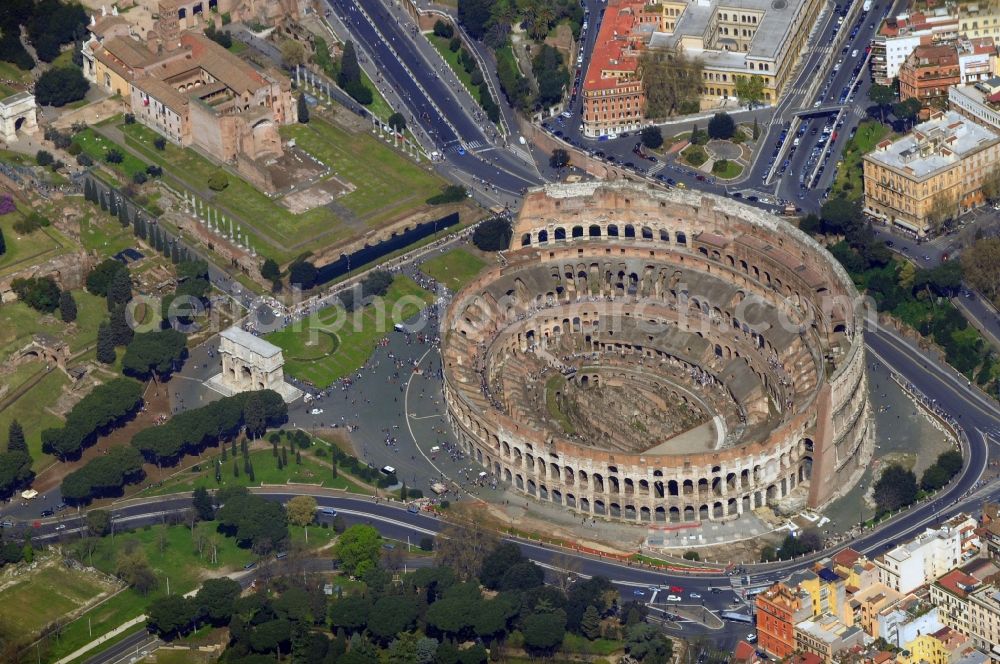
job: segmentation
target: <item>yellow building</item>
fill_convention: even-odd
[[[865,213],[888,224],[897,226],[921,237],[938,230],[944,221],[984,203],[983,184],[1000,161],[1000,137],[993,132],[964,118],[954,111],[935,111],[929,121],[916,126],[911,133],[896,141],[885,140],[863,158]]]
[[[903,651],[897,658],[898,664],[949,664],[949,654],[940,640],[931,634],[924,634],[919,636],[905,645]]]

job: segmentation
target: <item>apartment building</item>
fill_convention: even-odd
[[[932,601],[938,605],[943,622],[948,626],[969,637],[974,647],[988,651],[1000,644],[1000,588],[991,583],[983,583],[961,570],[953,570],[939,579],[930,588]]]
[[[864,644],[864,633],[859,627],[846,625],[831,614],[824,614],[812,619],[801,622],[795,625],[796,646],[800,651],[816,655],[822,659],[825,664],[831,664],[839,659],[839,655],[846,650]]]
[[[645,114],[645,94],[639,72],[639,59],[645,40],[657,24],[651,22],[652,15],[644,14],[646,3],[641,0],[609,0],[582,86],[583,107],[582,120],[585,135],[592,137],[638,129],[642,125]]]
[[[955,40],[959,36],[957,16],[951,12],[947,6],[924,12],[905,13],[886,19],[873,39],[870,63],[872,74],[875,82],[889,86],[899,74],[899,69],[912,52],[920,45],[931,45]]]
[[[961,82],[958,54],[954,45],[950,44],[918,45],[900,67],[898,75],[900,100],[916,98],[925,106],[942,101],[946,98],[948,88]]]
[[[795,632],[795,625],[812,616],[812,601],[807,592],[792,588],[782,583],[777,583],[755,597],[758,648],[779,659],[783,659],[793,654],[797,648]]]
[[[934,111],[929,121],[917,125],[911,133],[895,141],[885,139],[863,158],[865,196],[864,211],[873,217],[922,237],[937,230],[945,219],[983,204],[982,188],[985,178],[1000,157],[1000,136],[952,111]],[[911,542],[897,547],[874,561],[880,568],[880,582],[904,593],[927,583],[957,564],[961,558],[961,537],[956,529],[944,526],[936,530],[929,530]]]
[[[894,605],[902,599],[903,595],[897,591],[879,582],[877,582],[852,594],[850,602],[853,613],[853,623],[858,625],[867,633],[876,638],[884,635],[880,626],[884,623],[878,619],[882,611]]]
[[[736,85],[741,77],[759,76],[763,83],[763,103],[773,103],[778,100],[799,56],[805,51],[806,39],[821,8],[821,0],[693,0],[689,2],[665,1],[609,0],[583,85],[583,134],[593,137],[637,129],[644,123],[646,103],[638,65],[641,54],[646,48],[662,51],[669,57],[685,56],[700,61],[703,65],[699,104],[704,109],[737,104]]]

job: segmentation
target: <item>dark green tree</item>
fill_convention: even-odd
[[[49,69],[36,80],[34,94],[38,105],[50,105],[59,107],[84,98],[90,86],[79,68],[72,67]]]
[[[581,631],[586,638],[593,640],[599,637],[601,633],[601,617],[597,610],[593,605],[589,605],[585,611],[582,618],[580,627]]]
[[[96,349],[96,357],[99,362],[109,365],[114,364],[116,357],[116,353],[114,340],[110,325],[107,321],[102,321],[99,325],[97,336]]]
[[[208,492],[203,486],[199,486],[194,490],[192,500],[193,507],[199,519],[205,521],[210,521],[214,520],[215,512],[212,499]]]
[[[127,269],[122,270],[116,270],[112,274],[107,287],[107,306],[109,311],[120,305],[124,305],[128,303],[132,296],[132,281]]]
[[[658,126],[652,125],[643,129],[641,133],[641,139],[642,143],[646,148],[653,149],[657,149],[661,147],[664,141],[661,129]]]
[[[309,122],[310,116],[308,105],[303,92],[299,92],[297,99],[297,121],[300,123],[305,124]]]
[[[914,502],[917,494],[917,482],[914,473],[898,464],[890,464],[883,472],[874,487],[874,497],[879,513],[893,512]]]
[[[22,427],[17,419],[12,419],[8,428],[7,452],[28,452],[28,448]]]
[[[708,136],[713,139],[722,140],[727,140],[733,137],[736,127],[735,122],[729,114],[724,112],[720,112],[713,115],[708,124]]]
[[[60,294],[59,305],[60,317],[63,322],[69,323],[75,321],[77,317],[77,306],[75,300],[69,291],[64,291]]]
[[[522,633],[524,637],[524,646],[530,652],[541,655],[548,655],[561,645],[565,636],[566,619],[564,613],[560,611],[536,612],[524,617]]]

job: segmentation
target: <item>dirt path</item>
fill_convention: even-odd
[[[53,463],[38,474],[32,487],[41,493],[45,493],[59,486],[68,474],[82,467],[89,461],[106,453],[112,448],[128,445],[134,435],[143,429],[156,425],[157,418],[161,416],[169,419],[170,409],[167,386],[150,384],[146,388],[143,408],[125,425],[98,439],[95,444],[85,450],[78,461]],[[144,464],[144,471],[151,476],[157,471],[156,466],[151,464]]]

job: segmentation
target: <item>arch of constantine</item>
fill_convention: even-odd
[[[283,375],[284,362],[282,352],[279,347],[236,326],[223,330],[220,334],[219,354],[222,362],[222,372],[210,378],[207,385],[228,396],[240,392],[268,389],[278,392],[287,403],[293,401],[301,395],[301,391],[285,382]]]
[[[638,523],[728,520],[766,505],[787,511],[824,505],[853,486],[872,457],[874,429],[864,355],[860,298],[844,269],[811,238],[771,214],[715,196],[672,190],[666,192],[633,184],[590,182],[529,191],[518,217],[506,265],[488,269],[456,295],[442,320],[442,348],[448,416],[462,445],[489,470],[518,491],[579,513]]]

